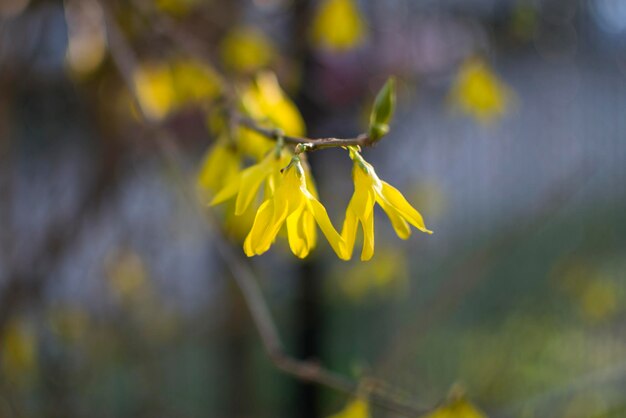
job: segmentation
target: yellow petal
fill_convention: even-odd
[[[389,218],[396,233],[398,237],[405,240],[409,238],[411,234],[411,230],[409,226],[405,220],[393,206],[388,203],[385,199],[377,199],[377,201],[385,212]]]
[[[310,212],[304,210],[304,206],[303,206],[288,216],[286,220],[289,244],[292,251],[297,257],[304,258],[307,256],[314,245],[315,241],[315,222]],[[312,231],[311,228],[311,220],[312,222]]]
[[[365,261],[370,260],[374,253],[374,244],[375,240],[374,231],[374,217],[372,212],[369,217],[364,219],[360,219],[363,229],[363,237],[364,235],[363,246],[361,256],[361,261]]]
[[[266,165],[262,162],[243,171],[241,177],[241,181],[238,192],[236,202],[235,215],[242,215],[257,195],[262,183],[271,171],[271,166]]]
[[[356,238],[358,224],[357,217],[355,213],[350,204],[349,204],[346,212],[346,216],[343,224],[342,231],[341,235],[344,240],[345,248],[345,253],[348,259],[352,256]]]
[[[355,190],[353,197],[354,204],[353,208],[358,217],[362,219],[370,217],[375,203],[375,198],[372,178],[359,167],[355,164],[353,171]]]
[[[331,223],[325,208],[321,203],[311,196],[307,200],[307,204],[309,209],[313,215],[322,232],[339,258],[343,260],[348,260],[349,256],[346,252],[344,242],[342,238]]]
[[[241,173],[231,179],[215,196],[210,203],[211,206],[214,206],[232,198],[238,193],[240,187],[241,181]]]
[[[415,227],[423,232],[431,234],[433,232],[426,228],[421,214],[411,206],[398,189],[381,180],[382,186],[381,194],[377,197],[384,199],[397,210],[399,214]]]
[[[287,205],[281,203],[276,199],[268,199],[260,206],[249,234],[244,243],[244,250],[248,256],[259,255],[267,251],[274,241],[287,216]]]

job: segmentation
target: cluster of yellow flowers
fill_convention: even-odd
[[[224,134],[209,151],[199,175],[199,183],[203,188],[214,192],[210,205],[229,204],[227,212],[242,218],[236,223],[241,226],[253,211],[254,215],[243,245],[246,256],[263,255],[272,245],[284,226],[292,253],[302,259],[316,246],[318,226],[339,258],[346,260],[352,257],[359,225],[363,232],[362,260],[368,260],[374,255],[374,207],[377,202],[388,216],[399,238],[406,239],[411,235],[410,224],[424,232],[429,233],[419,212],[410,205],[400,191],[378,177],[373,167],[362,157],[359,146],[344,146],[353,163],[354,194],[349,202],[341,233],[334,227],[323,204],[319,200],[306,156],[307,145],[286,145],[279,135],[275,143],[259,134],[240,127],[235,141]],[[293,104],[282,91],[273,75],[266,73],[260,75],[242,96],[242,104],[245,112],[272,127],[298,133],[303,131],[302,119]],[[393,92],[388,83],[377,100],[371,121],[370,137],[382,136],[387,132],[392,110],[391,99]],[[257,159],[254,164],[242,169],[242,153]]]

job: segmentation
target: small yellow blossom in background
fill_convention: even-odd
[[[62,340],[66,342],[77,342],[89,330],[89,314],[85,310],[73,307],[58,307],[51,310],[48,314],[48,319],[49,325],[53,333]]]
[[[113,292],[123,300],[134,301],[145,293],[147,286],[148,274],[145,264],[139,255],[133,251],[129,250],[118,251],[111,253],[105,261],[105,271],[110,285]]]
[[[227,68],[237,72],[248,73],[267,67],[276,56],[276,52],[271,42],[264,33],[257,29],[252,27],[237,27],[230,31],[226,36],[220,46],[220,51],[222,60]]]
[[[433,233],[426,228],[421,214],[411,206],[397,189],[378,178],[373,167],[363,159],[356,149],[351,148],[349,152],[354,162],[353,169],[353,176],[355,191],[348,205],[342,231],[342,236],[346,243],[346,250],[350,257],[354,248],[358,227],[360,223],[363,230],[363,244],[361,256],[362,261],[370,260],[374,253],[374,206],[377,202],[388,216],[397,235],[402,239],[407,239],[411,234],[410,224],[423,232]]]
[[[408,278],[409,276],[406,255],[397,248],[390,248],[386,247],[382,250],[378,251],[375,257],[367,264],[362,263],[351,266],[347,271],[342,272],[340,280],[336,281],[336,286],[338,286],[340,293],[353,302],[360,302],[367,298],[378,298],[393,295],[405,295],[408,284]]]
[[[501,117],[506,113],[514,97],[511,89],[499,79],[484,60],[472,56],[461,64],[449,94],[449,100],[454,108],[472,117],[481,123],[488,124]]]
[[[370,418],[370,410],[369,405],[366,399],[362,398],[357,398],[346,405],[342,410],[327,418]]]
[[[279,182],[272,196],[264,201],[257,212],[253,226],[244,243],[244,250],[247,256],[260,255],[267,251],[273,243],[282,226],[286,223],[289,243],[291,250],[298,258],[305,258],[316,245],[316,237],[315,222],[319,226],[335,253],[342,259],[346,259],[342,238],[333,226],[324,207],[307,189],[304,169],[298,157],[293,157],[292,161],[288,167],[284,169]]]
[[[553,269],[551,275],[561,289],[573,300],[583,317],[591,322],[599,322],[611,319],[622,310],[623,293],[617,284],[611,272],[593,262],[577,259],[573,261],[565,260],[556,264]]]
[[[231,144],[229,144],[227,138],[221,137],[216,142],[207,152],[201,167],[199,171],[197,181],[201,189],[215,193],[222,189],[224,185],[228,183],[236,176],[240,169],[241,161],[237,152]]]
[[[17,318],[9,321],[2,336],[2,343],[0,349],[3,373],[12,384],[23,386],[29,384],[38,366],[37,349],[37,337],[33,324],[23,318]]]
[[[154,119],[161,119],[167,115],[174,106],[176,94],[174,87],[172,74],[169,67],[164,63],[146,63],[137,67],[133,76],[134,82],[136,87],[139,103],[144,112],[150,117]]]
[[[241,102],[245,112],[261,124],[269,128],[279,128],[287,135],[301,136],[305,134],[305,126],[303,118],[295,105],[282,90],[274,73],[267,71],[258,74],[254,81],[241,91]],[[242,152],[260,159],[273,147],[274,142],[261,135],[242,127],[238,131],[238,144]]]
[[[180,17],[187,15],[199,2],[199,0],[155,0],[156,6],[158,9],[164,12],[175,16]]]
[[[459,397],[438,408],[434,411],[424,416],[423,418],[487,418],[487,416],[463,397]]]
[[[181,106],[190,102],[208,101],[217,98],[222,90],[222,80],[216,71],[207,65],[196,60],[184,58],[179,58],[171,62],[172,79],[174,84],[175,98],[176,105]]]
[[[139,103],[146,114],[153,119],[162,119],[169,113],[191,102],[207,101],[215,98],[220,94],[222,83],[219,76],[212,68],[191,59],[179,58],[169,61],[145,63],[138,66],[135,71],[133,77],[137,92]]]
[[[580,300],[582,311],[587,317],[593,321],[600,321],[608,319],[618,312],[617,293],[617,286],[612,282],[601,278],[597,278],[592,280],[585,286]]]
[[[323,49],[334,51],[344,51],[352,49],[359,45],[363,42],[365,33],[365,24],[354,0],[326,0],[322,2],[312,23],[311,38],[315,45]]]

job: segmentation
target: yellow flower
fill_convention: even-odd
[[[176,94],[173,84],[172,74],[169,67],[165,64],[161,63],[153,63],[149,64],[143,64],[136,68],[133,77],[140,105],[144,112],[150,117],[156,119],[162,119],[167,113],[171,111],[175,104]]]
[[[2,354],[1,363],[3,375],[7,378],[10,383],[22,386],[30,383],[34,373],[38,367],[37,348],[37,337],[33,324],[26,320],[21,318],[16,318],[9,321],[1,337],[2,347]]]
[[[213,206],[224,202],[236,196],[235,213],[238,216],[244,214],[257,195],[262,183],[267,181],[265,200],[273,193],[277,179],[280,175],[280,170],[288,164],[289,160],[289,154],[283,150],[278,156],[275,152],[270,152],[262,161],[243,170],[231,178],[217,194],[209,204]]]
[[[305,127],[303,119],[295,105],[282,90],[274,73],[266,71],[258,74],[253,83],[243,90],[241,96],[241,103],[245,112],[263,126],[270,128],[280,128],[286,135],[302,136],[305,132]],[[274,142],[261,135],[241,127],[238,134],[238,144],[242,152],[260,159],[272,148]]]
[[[342,236],[345,241],[347,254],[351,256],[355,243],[358,226],[359,222],[362,226],[364,239],[361,257],[363,261],[369,260],[374,254],[374,206],[377,202],[388,216],[397,235],[402,239],[407,239],[411,233],[409,224],[426,233],[433,233],[426,228],[421,214],[411,206],[398,189],[379,179],[371,165],[365,161],[362,157],[354,148],[350,148],[350,157],[354,160],[353,175],[355,191],[348,205],[342,231]]]
[[[321,5],[313,21],[311,36],[313,41],[320,47],[335,51],[341,51],[348,50],[358,45],[362,42],[364,35],[364,25],[363,20],[353,0],[326,0]]]
[[[222,86],[223,82],[219,74],[211,67],[197,60],[184,58],[178,58],[170,63],[171,69],[173,86],[175,90],[176,99],[176,103],[179,107],[191,102],[209,101],[218,97],[222,90]]]
[[[255,28],[251,27],[237,27],[229,32],[223,41],[220,47],[221,56],[224,63],[228,68],[241,72],[251,72],[267,66],[276,54],[273,46],[271,42],[262,32]]]
[[[257,212],[253,226],[244,243],[244,250],[247,256],[259,255],[267,251],[273,243],[282,226],[286,223],[289,244],[292,251],[297,257],[302,258],[306,257],[316,244],[316,234],[315,223],[317,223],[333,249],[341,259],[347,259],[342,239],[333,226],[323,205],[308,191],[305,171],[298,157],[293,157],[292,161],[282,174],[279,182],[272,196],[264,201]]]
[[[203,189],[208,190],[214,193],[220,190],[226,184],[238,174],[240,165],[240,159],[238,154],[234,148],[224,139],[220,138],[216,142],[207,152],[203,163],[198,175],[198,185]]]
[[[449,99],[454,107],[471,116],[482,123],[488,123],[505,114],[514,94],[491,70],[483,60],[474,57],[468,59],[461,65],[449,95]]]

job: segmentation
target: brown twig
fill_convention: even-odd
[[[291,357],[285,353],[279,334],[261,290],[250,268],[229,244],[223,235],[222,239],[216,241],[217,250],[225,262],[242,294],[265,350],[273,363],[277,368],[301,380],[319,384],[349,395],[356,395],[359,388],[358,384],[350,379],[324,368],[316,362],[299,360]],[[194,192],[190,188],[185,175],[181,168],[181,154],[168,132],[162,129],[159,121],[144,113],[140,105],[132,76],[137,64],[136,59],[117,24],[111,11],[105,1],[100,1],[106,21],[107,33],[112,59],[132,96],[143,122],[154,134],[160,153],[177,179],[181,191],[206,222],[202,224],[209,230],[221,231],[212,214],[203,211]],[[369,396],[372,403],[401,415],[414,416],[425,412],[425,408],[420,408],[383,388],[373,387]],[[348,145],[360,145],[348,140],[341,140],[333,138],[326,138],[319,144],[335,143],[339,141],[348,141]],[[276,135],[275,131],[268,131],[251,123],[249,125],[272,137]],[[300,143],[314,143],[317,141],[293,137]]]

